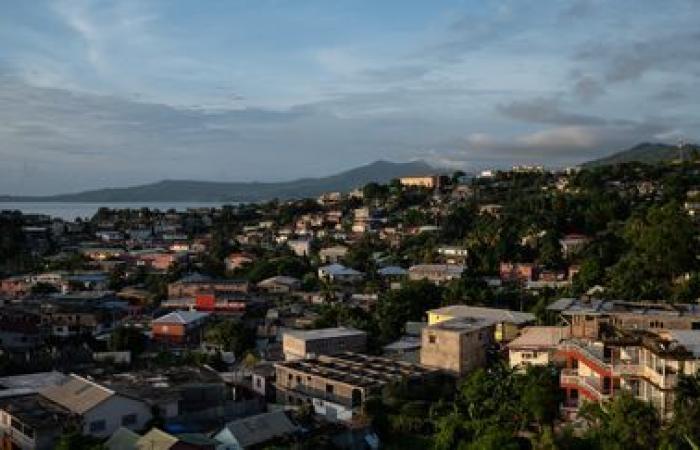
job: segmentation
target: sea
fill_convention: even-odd
[[[147,208],[153,210],[166,211],[172,209],[179,211],[183,211],[194,208],[216,208],[229,203],[213,202],[144,202],[140,203],[136,202],[98,203],[48,202],[0,202],[0,211],[5,210],[17,210],[27,214],[43,214],[71,221],[77,218],[90,218],[102,207],[106,207],[112,209],[134,209]]]

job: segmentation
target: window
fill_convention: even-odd
[[[135,425],[137,422],[137,415],[135,414],[129,414],[124,416],[123,415],[121,422],[122,426],[128,426]]]
[[[435,335],[429,335],[429,343],[431,344],[435,344],[437,339]]]
[[[325,389],[327,394],[333,394],[334,392],[334,386],[330,384],[326,384],[326,388]]]
[[[99,421],[94,421],[90,423],[89,427],[89,431],[92,433],[104,431],[106,428],[106,421],[104,420],[97,420]]]

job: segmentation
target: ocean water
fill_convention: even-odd
[[[165,202],[119,203],[80,203],[46,202],[0,202],[0,211],[5,210],[18,210],[26,214],[43,214],[68,220],[73,220],[78,217],[83,218],[91,218],[97,211],[101,207],[107,207],[111,209],[125,209],[148,208],[154,210],[166,211],[173,208],[177,211],[184,211],[190,208],[211,208],[220,207],[225,203],[207,202],[173,202],[169,203]]]

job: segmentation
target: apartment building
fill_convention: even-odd
[[[319,355],[331,355],[346,352],[364,352],[366,348],[367,334],[363,331],[342,327],[311,330],[290,330],[283,333],[283,351],[286,361],[302,359],[315,357]]]
[[[486,364],[487,352],[493,343],[494,327],[494,321],[487,319],[462,317],[443,321],[429,325],[422,330],[421,337],[420,363],[425,366],[442,370],[449,373],[460,376]]]
[[[561,372],[560,385],[565,393],[563,411],[567,417],[574,417],[583,400],[598,401],[609,399],[621,391],[629,391],[637,398],[650,402],[659,412],[663,418],[668,418],[672,412],[675,388],[680,375],[694,375],[700,368],[700,331],[686,330],[661,330],[654,332],[638,330],[628,331],[617,329],[614,333],[605,335],[598,339],[573,339],[563,342],[559,347],[560,356],[566,360],[566,368]]]
[[[517,337],[520,333],[520,329],[529,324],[534,323],[535,317],[533,314],[496,308],[492,308],[463,305],[452,305],[427,311],[429,325],[433,325],[441,322],[458,318],[487,319],[494,322],[494,339],[498,342],[508,342]]]
[[[379,394],[382,387],[389,383],[404,380],[410,383],[419,383],[432,374],[434,370],[418,365],[391,359],[354,353],[345,353],[335,356],[322,355],[316,358],[275,364],[277,402],[288,405],[299,406],[306,404],[312,405],[316,413],[331,421],[352,421],[361,411],[365,401],[373,394]]]

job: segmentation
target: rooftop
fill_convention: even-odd
[[[282,367],[321,377],[329,380],[354,386],[365,387],[380,387],[390,382],[405,378],[425,376],[435,371],[417,364],[380,357],[347,352],[333,356],[322,355],[317,358],[280,363],[276,363],[276,367]]]
[[[520,336],[513,340],[507,347],[514,349],[533,348],[551,348],[556,346],[563,340],[569,337],[569,329],[566,327],[552,326],[533,326],[524,328],[521,332]]]
[[[81,414],[85,413],[104,401],[115,395],[115,392],[105,387],[84,378],[71,374],[63,383],[56,385],[48,386],[40,390],[40,395],[65,408],[74,413]]]
[[[463,317],[457,317],[452,319],[446,320],[426,327],[426,329],[453,331],[461,333],[478,330],[495,325],[496,321],[485,318]]]
[[[296,432],[299,428],[294,425],[283,411],[275,411],[256,415],[230,422],[224,426],[236,439],[242,448],[246,448],[263,443],[275,438]]]
[[[343,327],[338,327],[334,328],[328,328],[312,330],[289,330],[284,332],[284,335],[293,337],[297,339],[308,341],[313,340],[348,337],[366,335],[364,331]]]
[[[0,409],[5,411],[25,424],[38,429],[57,428],[63,426],[68,421],[71,414],[68,410],[36,394],[0,400]]]
[[[210,315],[204,312],[194,311],[174,311],[176,312],[169,313],[156,319],[152,321],[152,323],[167,324],[182,324],[186,325],[195,323],[205,318]]]
[[[514,311],[503,309],[482,307],[463,305],[452,305],[436,309],[430,310],[427,313],[455,317],[467,317],[489,319],[498,322],[508,322],[516,324],[522,324],[534,321],[536,317],[530,313]]]

